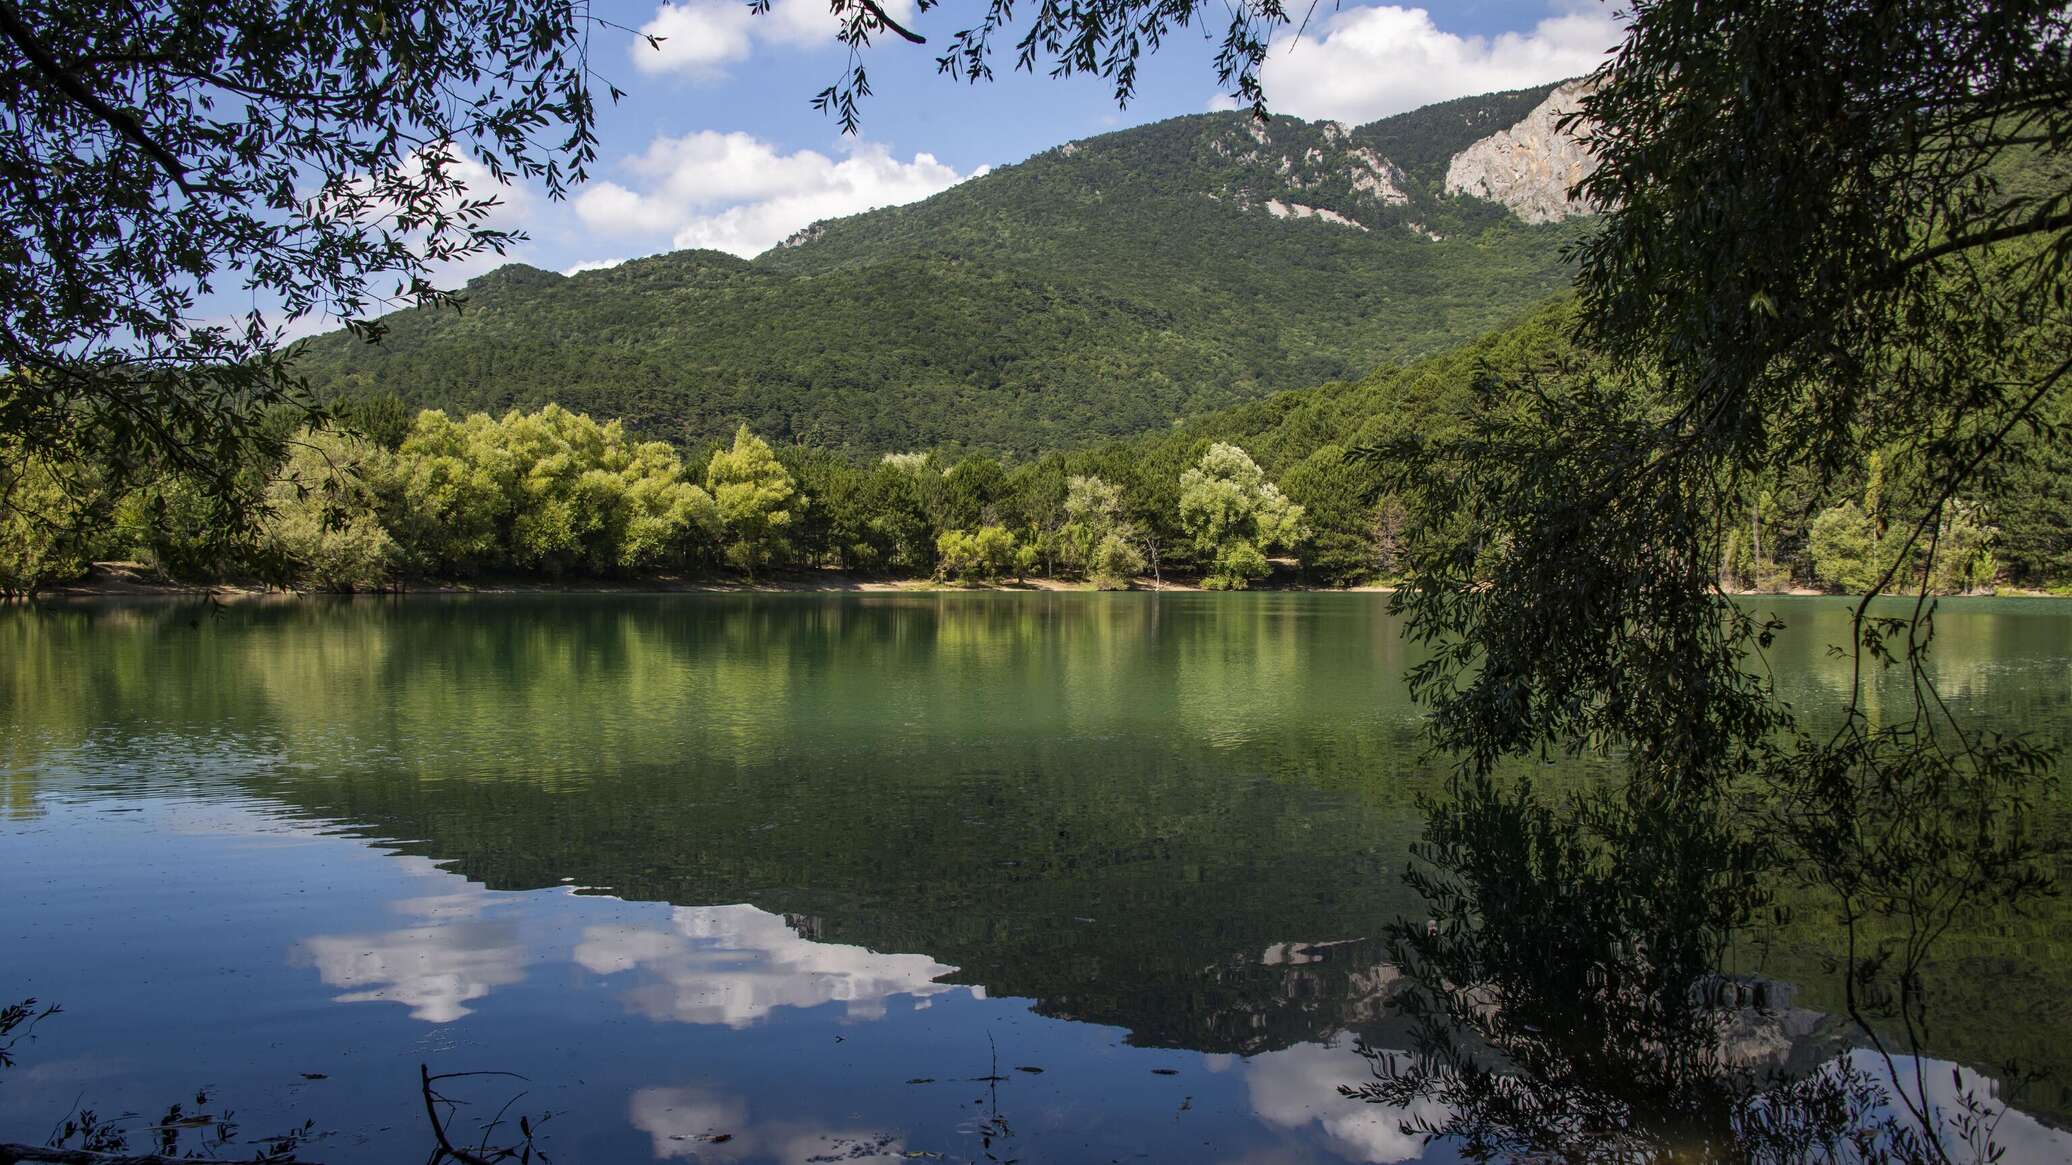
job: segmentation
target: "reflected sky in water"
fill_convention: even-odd
[[[0,1135],[34,1137],[85,1088],[102,1108],[154,1108],[205,1082],[227,1098],[255,1134],[313,1119],[331,1134],[306,1154],[325,1161],[388,1161],[421,1150],[411,1078],[419,1058],[442,1070],[520,1070],[550,1123],[557,1160],[902,1160],[909,1150],[978,1157],[981,1122],[998,1106],[1025,1161],[1148,1156],[1155,1160],[1409,1160],[1417,1154],[1382,1112],[1334,1096],[1366,1069],[1347,1046],[1301,1046],[1249,1057],[1130,1047],[1122,1030],[1035,1015],[1027,999],[989,999],[982,985],[945,982],[956,969],[928,957],[805,938],[806,924],[744,904],[685,908],[558,889],[494,892],[417,856],[396,855],[249,801],[48,797],[33,822],[15,822],[0,858],[0,880],[27,890],[3,915],[14,989],[66,1002],[0,1089]],[[83,845],[111,858],[82,868],[72,859]],[[993,1073],[991,1037],[1001,1059],[997,1091],[978,1079]]]
[[[980,1159],[986,1146],[1025,1161],[1450,1161],[1399,1128],[1401,1115],[1337,1096],[1367,1072],[1354,1038],[1401,1047],[1380,927],[1415,907],[1395,881],[1439,768],[1416,748],[1416,713],[1393,678],[1409,660],[1373,596],[971,596],[306,604],[202,614],[168,604],[0,612],[0,995],[64,1003],[0,1083],[0,1139],[37,1139],[80,1097],[103,1110],[153,1110],[209,1084],[255,1136],[313,1119],[326,1134],[305,1155],[344,1164],[416,1159],[426,1151],[414,1069],[519,1071],[558,1162]],[[2071,1044],[2062,916],[1985,924],[1959,935],[1946,975],[1966,1021],[1943,1028],[1953,1059],[1989,1064],[1983,1049]],[[1954,697],[2007,723],[2062,721],[2072,706],[2072,615],[2016,606],[1944,631]],[[2038,1110],[2003,1120],[2010,1162],[2072,1159],[2072,1144],[2047,1115],[2072,1109],[2061,1081]],[[1811,636],[1780,648],[1779,675],[1807,707],[1834,698],[1833,666]],[[1787,976],[1820,958],[1785,935],[1772,954]],[[1803,624],[1832,618],[1817,602],[1790,608]],[[2023,1002],[2019,1016],[1990,1013],[1990,998]]]

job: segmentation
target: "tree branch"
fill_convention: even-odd
[[[99,1153],[78,1149],[57,1148],[0,1142],[0,1165],[193,1165],[192,1159],[146,1154]],[[299,1165],[314,1165],[302,1161]]]
[[[42,44],[11,3],[0,0],[0,32],[15,44],[34,67],[60,89],[152,159],[171,179],[181,191],[191,197],[205,190],[221,192],[218,188],[197,186],[189,182],[186,167],[175,154],[152,137],[134,116],[111,105],[75,74],[67,70]]]
[[[904,27],[893,19],[873,0],[857,0],[855,1],[881,25],[913,44],[927,44],[926,38]]]
[[[456,1147],[450,1142],[436,1108],[438,1097],[432,1088],[432,1077],[429,1073],[427,1065],[421,1064],[421,1089],[425,1110],[440,1151],[463,1165],[491,1165],[486,1159]],[[0,1165],[6,1165],[5,1161],[0,1161]]]
[[[2029,219],[1974,234],[1955,237],[1906,258],[1896,267],[1903,272],[1958,252],[2024,237],[2028,235],[2072,227],[2072,211],[2055,215]]]

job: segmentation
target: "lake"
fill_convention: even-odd
[[[0,997],[62,1003],[0,1076],[0,1140],[41,1141],[73,1106],[155,1114],[206,1085],[248,1139],[314,1121],[306,1160],[355,1163],[421,1160],[429,1147],[417,1069],[522,1073],[455,1081],[466,1129],[522,1089],[511,1115],[552,1113],[541,1140],[557,1162],[902,1160],[1373,1162],[1453,1159],[1398,1129],[1400,1115],[1336,1095],[1368,1071],[1353,1042],[1400,1043],[1382,934],[1396,916],[1422,917],[1399,878],[1446,764],[1425,755],[1401,674],[1413,658],[1379,594],[544,595],[233,603],[83,602],[0,610]],[[2037,916],[1968,919],[1937,966],[1931,1067],[1991,1090],[2010,1055],[2046,1073],[2001,1121],[2010,1162],[2072,1160],[2072,917],[2060,901]],[[2041,599],[1945,603],[1935,673],[1958,710],[2000,728],[2060,733],[2072,720],[2072,606]],[[1790,626],[1772,658],[1781,689],[1809,717],[1832,711],[1848,690],[1845,602],[1763,598]],[[1799,984],[1798,1006],[1836,1011],[1817,929],[1777,934],[1751,969]],[[1565,765],[1549,779],[1589,782],[1590,766]],[[2045,813],[2062,829],[2064,791]]]

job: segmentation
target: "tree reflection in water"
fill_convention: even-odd
[[[1912,882],[1866,911],[1845,916],[1851,1025],[1793,1005],[1791,987],[1757,977],[1721,974],[1737,937],[1789,916],[1790,896],[1773,889],[1778,842],[1752,827],[1746,805],[1641,783],[1549,804],[1527,779],[1506,783],[1481,773],[1458,779],[1451,798],[1428,807],[1428,829],[1408,879],[1434,906],[1433,921],[1397,923],[1389,947],[1404,978],[1391,1003],[1413,1023],[1407,1052],[1362,1046],[1374,1078],[1343,1093],[1403,1112],[1403,1131],[1453,1142],[1468,1160],[1683,1162],[1986,1162],[2000,1160],[2009,1144],[2000,1127],[2011,1111],[1986,1079],[1951,1066],[1946,1082],[1912,1044],[1926,1017],[1918,968],[1941,901],[1931,871],[1911,869]],[[2045,1154],[2072,1145],[2016,1113],[2013,1128]],[[1829,838],[1828,869],[1842,864],[1840,841]]]

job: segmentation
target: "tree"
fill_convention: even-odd
[[[46,586],[74,578],[87,570],[92,527],[105,520],[107,507],[91,476],[68,472],[36,453],[0,445],[0,493],[13,499],[11,504],[0,508],[0,597],[31,596]]]
[[[931,475],[924,455],[915,461],[912,455],[887,455],[870,473],[863,491],[862,512],[867,515],[858,546],[868,548],[869,560],[864,565],[875,568],[890,568],[925,574],[934,563],[936,531],[928,515],[927,488]]]
[[[1125,590],[1145,568],[1144,555],[1135,547],[1139,536],[1135,525],[1124,518],[1124,490],[1119,486],[1095,475],[1075,475],[1068,478],[1062,510],[1066,520],[1056,535],[1063,563],[1102,590]]]
[[[1012,571],[1019,573],[1024,562],[1013,534],[1001,526],[985,526],[974,532],[952,530],[943,532],[937,539],[938,577],[953,577],[962,581],[997,582]]]
[[[1325,443],[1282,477],[1290,500],[1300,503],[1310,532],[1303,545],[1303,564],[1312,577],[1334,585],[1352,585],[1370,581],[1383,571],[1378,505],[1370,500],[1374,476],[1368,467],[1346,460],[1343,446]]]
[[[320,3],[293,9],[239,3],[0,2],[0,96],[13,117],[0,146],[0,229],[11,244],[0,258],[0,366],[20,374],[0,383],[0,438],[105,470],[114,485],[176,471],[216,520],[242,526],[257,514],[261,483],[244,471],[255,459],[271,465],[287,432],[264,418],[285,403],[307,422],[319,412],[298,393],[282,325],[325,312],[365,337],[380,333],[368,316],[390,304],[380,289],[394,285],[404,303],[453,303],[437,282],[446,263],[507,247],[517,236],[490,224],[494,187],[517,176],[539,181],[554,198],[585,177],[595,152],[586,11],[561,0],[402,0],[373,7]],[[208,320],[196,305],[220,287],[260,305],[228,320]]]
[[[1209,557],[1210,567],[1203,585],[1211,589],[1242,589],[1271,571],[1265,554],[1270,548],[1291,546],[1305,536],[1302,507],[1290,502],[1240,447],[1218,442],[1205,453],[1198,464],[1181,475],[1179,506],[1181,525],[1200,552]]]
[[[1484,376],[1466,434],[1371,447],[1407,500],[1412,581],[1394,600],[1432,656],[1412,674],[1437,743],[1461,759],[1459,776],[1428,822],[1423,889],[1448,904],[1449,926],[1398,930],[1397,951],[1436,1022],[1420,1039],[1421,1067],[1387,1075],[1373,1098],[1448,1104],[1450,1129],[1486,1150],[1558,1143],[1564,1153],[1640,1159],[1699,1142],[1725,1157],[1754,1151],[1784,1108],[1735,1107],[1714,1016],[1686,1005],[1779,880],[1821,891],[1848,939],[1836,982],[1860,1035],[1881,1052],[1921,1031],[1923,962],[1950,913],[1984,901],[2019,903],[2047,888],[2049,864],[2023,826],[2053,759],[2036,741],[1978,733],[1935,695],[1927,668],[1940,541],[1960,492],[2003,489],[2012,437],[2047,431],[2038,410],[2072,370],[2065,315],[2072,209],[2065,154],[2072,132],[2072,15],[2052,3],[1642,2],[1617,57],[1595,76],[1583,113],[1599,166],[1579,189],[1608,213],[1579,249],[1582,349]],[[1718,584],[1726,526],[1758,474],[1829,479],[1881,448],[1904,450],[1921,498],[1880,534],[1876,502],[1830,524],[1878,542],[1851,638],[1865,685],[1889,664],[1917,685],[1912,714],[1875,719],[1853,704],[1839,730],[1803,727],[1757,673],[1781,625],[1735,605]],[[1584,1008],[1622,999],[1640,1005],[1644,1043],[1591,1041],[1573,1014],[1536,1032],[1476,1018],[1474,998],[1527,999],[1536,981]],[[1505,761],[1562,752],[1601,756],[1626,770],[1616,789],[1564,806],[1498,774]],[[1904,1088],[1866,1102],[1905,1111],[1918,1129],[1891,1154],[1903,1160],[1947,1160],[1942,1119]],[[1552,913],[1518,906],[1558,903],[1586,951],[1533,942]],[[1565,897],[1584,871],[1630,870],[1616,896]],[[1924,598],[1905,615],[1873,614],[1869,598],[1898,582]],[[1490,1088],[1489,1053],[1524,1078],[1502,1096]]]
[[[728,563],[750,576],[787,550],[784,535],[796,512],[804,508],[804,500],[797,495],[792,477],[777,460],[768,443],[750,433],[745,423],[738,429],[731,448],[715,453],[706,467],[706,489],[714,501]]]
[[[939,578],[969,579],[976,571],[980,560],[975,537],[967,531],[949,530],[939,535],[936,542],[938,559],[936,573]]]
[[[551,404],[536,413],[509,412],[484,434],[496,442],[489,454],[510,504],[509,550],[515,566],[556,575],[610,561],[609,484],[591,473],[602,462],[608,437],[594,421]]]
[[[718,534],[718,516],[712,495],[686,479],[682,459],[667,443],[630,441],[618,421],[606,423],[551,405],[535,413],[508,412],[501,420],[474,413],[458,424],[441,411],[425,410],[379,476],[383,518],[410,569],[443,576],[499,567],[558,574],[574,571],[600,575],[688,566],[704,557]]]
[[[392,452],[399,448],[411,431],[415,414],[394,391],[372,392],[361,391],[346,396],[335,403],[332,409],[338,427],[370,441],[380,448]]]
[[[1087,576],[1099,590],[1127,590],[1145,568],[1146,561],[1127,528],[1119,527],[1104,534],[1092,549],[1086,570]]]
[[[382,450],[364,440],[328,431],[305,431],[294,440],[289,456],[266,491],[270,509],[261,543],[300,585],[321,590],[379,590],[391,585],[399,556],[395,542],[379,520],[374,482],[384,470]]]
[[[944,471],[933,492],[932,519],[939,528],[976,528],[995,520],[997,507],[1006,490],[1006,474],[999,462],[989,457],[973,456],[961,460]]]
[[[687,564],[693,546],[709,545],[721,531],[717,504],[709,492],[683,479],[683,466],[675,450],[664,442],[644,442],[634,446],[618,468],[615,523],[619,531],[615,565],[623,571],[640,572]]]
[[[508,565],[504,540],[514,502],[507,488],[510,479],[495,423],[481,413],[457,423],[439,409],[420,412],[400,446],[385,487],[384,523],[399,542],[405,566],[412,571],[445,577],[466,576],[493,565]]]
[[[1017,544],[1014,535],[1002,526],[990,525],[979,529],[973,538],[980,575],[986,582],[997,582],[1013,570],[1016,564]]]
[[[1878,585],[1881,572],[1878,559],[1879,541],[1873,519],[1853,502],[1845,502],[1820,513],[1809,530],[1808,543],[1816,577],[1823,583],[1856,593],[1863,593]]]

